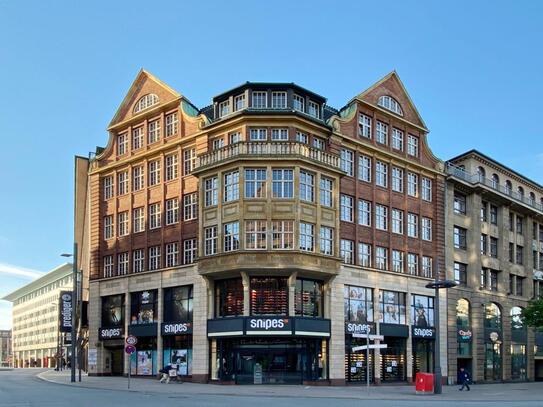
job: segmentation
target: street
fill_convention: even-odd
[[[83,378],[83,385],[92,387],[82,387],[64,384],[69,381],[68,372],[48,372],[38,369],[16,369],[12,371],[0,371],[0,407],[15,407],[71,407],[76,403],[78,407],[105,407],[116,406],[147,407],[156,405],[205,407],[218,405],[225,406],[287,406],[335,407],[368,405],[365,389],[358,387],[311,388],[300,386],[231,386],[201,385],[185,383],[181,384],[160,385],[156,381],[147,379],[133,379],[131,392],[121,387],[127,380],[123,378]],[[487,406],[512,406],[539,407],[543,405],[543,385],[536,383],[474,386],[472,392],[458,392],[456,387],[448,387],[442,396],[417,396],[407,393],[408,387],[385,387],[373,388],[370,394],[371,406],[396,407],[401,399],[402,406],[413,407],[422,405],[447,407],[457,406],[460,401],[464,407]]]

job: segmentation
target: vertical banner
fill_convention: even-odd
[[[72,311],[73,305],[72,296],[72,292],[68,291],[61,291],[59,301],[59,320],[60,332],[71,332],[72,326]]]

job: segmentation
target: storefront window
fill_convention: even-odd
[[[527,331],[521,319],[522,308],[518,307],[513,307],[511,310],[511,325],[512,333],[511,356],[511,376],[512,380],[527,380],[527,357],[526,353]]]
[[[192,286],[184,286],[178,287],[168,288],[164,290],[164,321],[168,322],[181,321],[192,321],[193,305],[193,290]]]
[[[131,318],[130,325],[144,324],[148,324],[156,322],[157,315],[156,310],[157,290],[151,290],[149,291],[145,291],[134,293],[132,293],[131,300]]]
[[[137,351],[130,355],[130,367],[132,375],[143,376],[152,376],[157,374],[157,361],[156,338],[146,337],[138,338]]]
[[[176,336],[168,336],[164,337],[164,347],[163,356],[164,364],[169,363],[177,366],[177,373],[181,376],[192,375],[192,335],[180,335]]]
[[[322,317],[323,315],[322,305],[323,301],[323,297],[322,282],[312,280],[298,279],[296,280],[295,299],[295,312],[297,316],[308,317]]]
[[[359,322],[357,323],[373,322],[373,293],[372,289],[368,288],[346,285],[344,288],[344,296],[345,318],[345,322]]]
[[[215,282],[215,307],[216,317],[226,317],[243,315],[244,300],[243,291],[243,286],[241,278],[237,279],[220,280]]]
[[[494,303],[488,303],[484,305],[485,309],[485,328],[489,329],[502,330],[501,312],[498,306]]]
[[[251,315],[288,315],[288,281],[286,277],[255,277],[250,279],[251,295]]]
[[[525,329],[524,325],[521,318],[522,308],[518,307],[512,307],[511,312],[511,329],[514,331],[524,331]]]
[[[434,298],[425,296],[417,295],[412,295],[412,322],[414,326],[425,328],[434,326]]]
[[[380,321],[384,323],[393,324],[406,324],[406,318],[405,293],[390,291],[379,291],[380,317]]]
[[[124,312],[125,306],[124,299],[124,295],[114,295],[112,296],[102,297],[102,327],[109,327],[124,326]]]
[[[485,381],[498,381],[502,380],[502,326],[501,311],[497,304],[493,303],[488,303],[484,305],[485,317],[484,323],[485,331],[485,354],[484,377]]]
[[[458,299],[456,310],[457,320],[458,356],[460,357],[465,356],[471,356],[472,336],[470,321],[470,306],[469,302],[465,299]]]

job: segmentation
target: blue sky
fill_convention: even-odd
[[[444,160],[474,147],[543,184],[543,151],[540,128],[543,61],[541,46],[543,39],[543,2],[465,1],[345,1],[338,3],[317,0],[279,1],[163,1],[23,2],[0,0],[0,161],[0,183],[3,192],[0,201],[0,296],[32,280],[18,269],[48,271],[64,261],[58,255],[72,246],[73,155],[84,155],[107,142],[106,127],[140,68],[144,67],[201,107],[209,104],[212,96],[247,80],[295,82],[327,97],[330,105],[339,107],[393,69],[397,70],[430,130],[429,142],[436,155]],[[0,328],[9,325],[7,305],[0,301]]]

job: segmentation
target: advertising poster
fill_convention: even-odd
[[[146,350],[142,351],[137,351],[137,365],[136,374],[144,376],[152,375],[153,357],[151,350]]]
[[[188,353],[186,349],[181,349],[177,350],[172,350],[171,353],[170,364],[177,364],[177,369],[178,375],[188,375]]]

